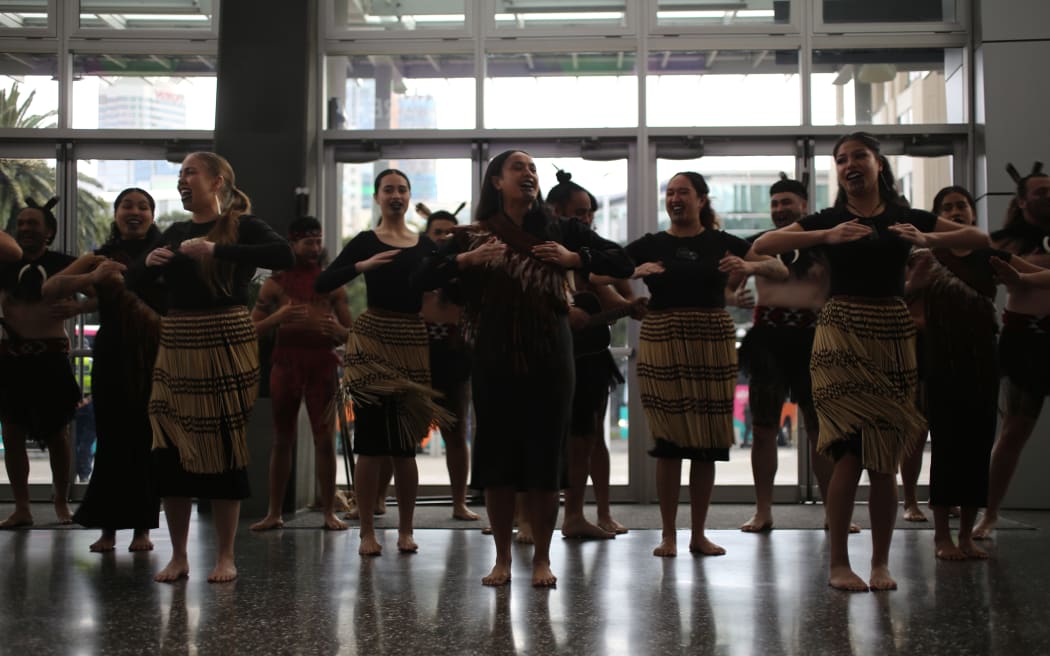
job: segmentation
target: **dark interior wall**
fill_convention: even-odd
[[[316,22],[316,0],[222,0],[220,18],[215,144],[216,151],[231,162],[237,177],[237,185],[252,198],[254,213],[268,222],[281,234],[286,234],[288,225],[298,214],[295,190],[307,183],[308,124],[312,116],[313,44]]]

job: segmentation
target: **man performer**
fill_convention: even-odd
[[[41,207],[30,198],[16,216],[16,238],[22,254],[21,259],[0,267],[0,287],[4,334],[0,346],[0,415],[5,451],[5,463],[15,500],[15,511],[0,524],[0,528],[14,528],[33,525],[33,519],[29,505],[27,440],[32,439],[47,447],[51,464],[55,512],[60,523],[70,524],[72,514],[68,504],[71,464],[69,425],[80,402],[81,394],[70,363],[70,343],[64,327],[65,320],[86,310],[88,306],[70,298],[47,300],[42,299],[42,286],[47,279],[63,270],[75,260],[73,256],[49,250],[59,228],[52,209],[59,199],[53,198]],[[3,247],[8,239],[0,241],[0,253],[10,249]]]
[[[1001,386],[1001,406],[1003,413],[1000,432],[992,451],[989,479],[989,493],[986,511],[973,532],[973,539],[987,539],[995,528],[1000,508],[1024,446],[1034,429],[1050,387],[1050,296],[1040,287],[1009,285],[999,344],[1000,367],[1004,379]],[[1010,263],[1024,272],[1037,271],[1041,268],[1050,268],[1050,177],[1042,170],[1042,162],[1036,162],[1029,174],[1022,177],[1011,164],[1006,168],[1016,184],[1016,194],[1010,203],[1003,228],[990,234],[996,248],[1022,257],[1011,259]]]
[[[750,375],[749,398],[753,429],[751,459],[756,497],[755,514],[739,528],[745,532],[763,532],[773,528],[772,503],[774,480],[778,465],[777,442],[784,402],[788,397],[798,404],[803,416],[811,464],[824,499],[834,463],[817,453],[818,421],[812,400],[809,364],[817,318],[829,292],[829,272],[819,249],[807,249],[780,256],[790,272],[786,281],[755,274],[757,300],[752,327],[741,344],[739,358],[741,369]],[[788,179],[784,173],[770,188],[771,219],[776,229],[798,222],[808,211],[808,192],[804,182]],[[851,532],[859,531],[859,527],[851,526]]]
[[[274,436],[269,468],[269,507],[266,517],[252,525],[250,529],[259,531],[283,527],[282,506],[292,461],[292,450],[297,440],[297,424],[300,406],[305,401],[314,439],[317,475],[320,487],[324,529],[344,530],[349,527],[334,514],[336,462],[334,441],[339,360],[334,348],[346,341],[351,319],[345,291],[341,288],[326,294],[314,292],[314,282],[322,270],[323,237],[321,224],[315,217],[301,217],[290,223],[288,239],[296,256],[293,269],[276,273],[264,282],[252,314],[257,333],[263,334],[276,327],[276,343],[272,356],[270,387],[273,408]]]

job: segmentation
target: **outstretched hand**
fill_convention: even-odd
[[[458,260],[461,265],[468,266],[483,266],[501,257],[506,249],[506,245],[495,237],[492,237],[472,250],[459,254]]]
[[[755,271],[755,265],[740,257],[731,254],[727,251],[719,262],[718,269],[720,272],[732,274],[736,273],[748,276],[753,275]]]
[[[913,225],[909,223],[899,223],[888,226],[888,229],[899,237],[919,247],[929,247],[929,242],[927,235],[919,230]]]
[[[637,266],[631,277],[634,279],[641,278],[651,275],[661,274],[667,271],[661,262],[647,262]]]
[[[995,271],[995,275],[999,282],[1009,288],[1013,289],[1026,287],[1027,283],[1019,271],[1006,261],[994,256],[989,259],[990,264]]]
[[[557,264],[567,269],[579,266],[580,262],[579,255],[567,249],[560,243],[552,241],[547,241],[532,247],[531,251],[534,257],[542,261],[553,264]]]

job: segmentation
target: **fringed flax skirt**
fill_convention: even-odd
[[[656,457],[692,459],[707,461],[728,460],[728,450],[734,442],[733,421],[734,394],[737,377],[737,357],[735,345],[735,327],[728,313],[720,308],[690,308],[648,312],[641,326],[637,371],[641,399],[655,444],[650,454]]]
[[[362,455],[379,456],[414,457],[417,445],[426,437],[433,422],[449,423],[450,415],[435,403],[436,392],[430,387],[429,346],[425,324],[419,316],[370,308],[356,319],[349,335],[344,363],[344,391],[353,400],[355,416],[354,452]]]
[[[864,469],[895,475],[904,454],[921,445],[926,435],[926,423],[915,403],[917,379],[914,324],[906,306],[900,298],[871,298],[833,297],[822,309],[816,331],[810,367],[812,379],[814,404],[819,420],[818,450],[823,454],[835,457],[857,449]]]
[[[236,499],[249,496],[246,469],[248,458],[246,435],[248,420],[257,395],[260,373],[256,333],[246,308],[242,306],[211,312],[173,313],[161,319],[159,348],[153,373],[149,413],[154,435],[154,447],[158,468],[158,491],[161,496],[183,496]]]

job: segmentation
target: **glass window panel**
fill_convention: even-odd
[[[475,127],[475,85],[473,56],[469,54],[444,54],[440,55],[375,55],[331,56],[327,58],[329,89],[327,124],[329,129],[469,129]]]
[[[845,125],[927,123],[962,123],[966,121],[965,110],[966,82],[962,49],[923,48],[919,49],[815,50],[813,55],[812,82],[812,117],[814,125]]]
[[[214,3],[210,0],[80,0],[80,12],[79,16],[81,28],[129,31],[146,30],[164,30],[211,31],[214,17]]]
[[[790,23],[790,0],[744,0],[728,3],[723,0],[659,0],[657,4],[657,25],[661,27],[761,25],[782,24]]]
[[[28,53],[1,53],[0,61],[0,127],[43,128],[56,126],[58,105],[57,60],[56,55]]]
[[[720,126],[799,125],[801,121],[801,88],[797,50],[768,50],[752,51],[708,50],[709,51],[653,52],[649,54],[647,86],[647,121],[650,126]]]
[[[567,2],[560,0],[496,0],[495,22],[497,29],[506,30],[538,28],[576,29],[590,27],[626,27],[626,2],[621,1],[583,2]]]
[[[918,22],[954,22],[958,20],[957,9],[957,0],[898,0],[875,2],[868,0],[822,0],[823,18],[825,23]]]
[[[439,29],[447,30],[464,28],[466,20],[465,0],[401,0],[397,2],[360,2],[360,0],[334,0],[333,5],[334,14],[332,24],[337,30],[372,31],[414,30],[419,31]]]
[[[941,188],[953,184],[953,156],[931,157],[916,157],[904,155],[888,155],[887,157],[894,174],[897,190],[917,209],[931,210],[934,197]],[[814,165],[818,181],[827,180],[827,185],[818,185],[816,209],[832,206],[838,189],[833,159],[830,154],[816,157]]]
[[[535,53],[489,54],[485,90],[485,128],[571,128],[634,127],[638,122],[635,54],[628,52],[569,52],[565,53]]]
[[[0,7],[0,29],[42,29],[48,27],[48,0],[6,0]]]
[[[75,54],[74,58],[73,127],[84,129],[186,129],[210,130],[214,128],[216,88],[216,58],[211,56],[185,55],[135,55]]]

